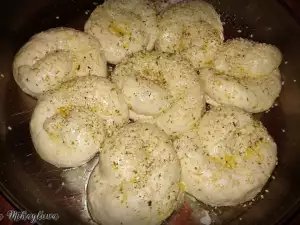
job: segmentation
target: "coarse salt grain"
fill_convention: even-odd
[[[203,213],[204,211],[204,216],[201,218],[200,219],[201,224],[208,225],[210,225],[212,221],[209,215],[208,211],[204,210]]]

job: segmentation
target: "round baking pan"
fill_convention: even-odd
[[[102,3],[89,0],[12,0],[3,2],[0,9],[0,23],[1,27],[0,46],[0,133],[1,140],[0,157],[0,190],[17,208],[32,212],[43,211],[49,213],[58,213],[60,217],[58,221],[40,221],[41,224],[93,224],[86,209],[85,188],[89,173],[97,162],[97,158],[86,165],[76,169],[66,170],[56,168],[40,159],[36,153],[32,144],[29,131],[29,122],[32,110],[36,101],[19,90],[12,76],[12,63],[14,55],[23,44],[34,34],[50,28],[62,26],[71,27],[82,30],[85,22],[96,5]],[[208,212],[214,224],[260,224],[265,225],[284,224],[287,220],[299,207],[300,195],[300,32],[300,26],[286,8],[280,2],[272,0],[220,0],[209,0],[221,15],[224,26],[226,39],[236,37],[242,37],[276,45],[283,52],[283,61],[281,66],[283,89],[280,97],[272,108],[266,113],[255,115],[266,126],[278,145],[279,162],[272,177],[263,191],[253,201],[234,207],[211,208],[191,200],[188,204],[194,207],[194,211],[199,213]],[[182,211],[178,210],[166,223],[171,225],[172,219],[179,215]]]

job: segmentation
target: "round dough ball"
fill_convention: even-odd
[[[102,57],[101,46],[97,40],[86,33],[69,28],[54,28],[35,35],[22,47],[16,55],[13,64],[13,74],[16,82],[24,92],[36,98],[43,93],[49,90],[57,88],[61,83],[74,78],[91,74],[103,77],[107,76],[106,60]]]
[[[129,119],[128,112],[128,108],[122,96],[116,86],[106,79],[95,76],[85,76],[62,84],[59,88],[48,92],[41,96],[33,113],[30,124],[30,129],[33,143],[38,154],[46,161],[58,167],[74,167],[79,166],[88,161],[98,152],[105,137],[111,133],[115,129],[123,125]]]
[[[278,68],[282,60],[282,55],[279,49],[274,46],[268,44],[255,42],[247,39],[238,38],[226,41],[223,46],[219,49],[218,53],[214,61],[214,66],[217,71],[236,77],[246,76],[247,77],[260,77],[269,74]]]
[[[117,66],[112,74],[112,80],[122,91],[130,110],[130,117],[135,120],[140,120],[155,123],[169,135],[175,135],[189,130],[197,123],[205,109],[205,101],[199,77],[190,64],[179,56],[165,53],[155,52],[139,52],[127,59]]]
[[[223,29],[220,17],[213,7],[209,4],[203,1],[195,0],[191,1],[184,1],[171,6],[161,13],[158,23],[159,30],[158,37],[156,44],[156,49],[160,51],[172,53],[180,53],[185,58],[189,60],[195,68],[210,66],[215,55],[218,49],[224,41],[223,33]]]
[[[206,204],[213,206],[233,206],[253,199],[261,190],[268,180],[276,164],[277,158],[277,146],[261,123],[252,119],[250,115],[239,109],[228,107],[214,107],[206,113],[197,128],[175,141],[174,145],[181,163],[182,173],[182,181],[184,182],[187,192]]]
[[[220,74],[216,71],[212,69],[201,69],[200,72],[200,76],[204,84],[206,96],[206,101],[210,104],[217,106],[221,104],[238,107],[248,112],[257,113],[265,111],[271,108],[276,99],[279,95],[282,87],[281,84],[281,77],[280,73],[278,69],[276,69],[270,73],[263,76],[257,77],[248,76],[248,77],[235,77],[228,75]]]
[[[143,50],[152,50],[157,37],[157,21],[155,8],[151,1],[145,0],[106,0],[103,4],[98,6],[92,13],[85,26],[85,31],[97,38],[103,47],[105,58],[109,63],[116,64],[128,55]]]
[[[172,144],[167,135],[156,126],[145,123],[133,123],[123,127],[115,133],[112,137],[105,140],[102,148],[99,164],[92,173],[88,183],[87,192],[88,207],[91,215],[94,220],[101,224],[112,225],[120,224],[125,225],[139,224],[160,225],[176,208],[181,199],[180,178],[180,166],[178,158]]]

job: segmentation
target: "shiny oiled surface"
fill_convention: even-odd
[[[84,204],[86,200],[84,193],[87,178],[97,159],[80,169],[64,171],[56,168],[40,159],[34,150],[30,137],[28,124],[35,102],[32,98],[21,92],[13,80],[11,67],[14,55],[21,46],[34,34],[43,30],[59,26],[73,27],[81,30],[90,13],[94,9],[96,4],[91,0],[45,0],[41,1],[29,0],[10,0],[0,7],[0,23],[1,30],[0,43],[0,74],[5,75],[0,77],[0,129],[1,137],[0,160],[0,188],[13,203],[20,207],[32,211],[43,210],[49,212],[59,213],[60,217],[59,224],[88,224],[89,218]],[[285,216],[293,213],[300,201],[300,142],[299,138],[300,126],[300,27],[287,12],[277,1],[269,0],[262,1],[258,0],[225,0],[219,1],[211,0],[215,7],[222,15],[222,20],[224,24],[226,39],[239,36],[273,44],[279,47],[284,57],[281,69],[283,75],[284,87],[275,107],[267,113],[257,115],[263,122],[278,144],[279,162],[274,174],[275,179],[271,179],[266,188],[269,192],[264,192],[253,202],[239,206],[213,209],[202,205],[198,206],[200,211],[205,208],[216,224],[282,224]]]

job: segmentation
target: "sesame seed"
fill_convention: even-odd
[[[269,190],[267,189],[264,191],[267,193],[269,193]]]
[[[295,80],[294,78],[293,82],[297,82],[296,78]]]
[[[264,199],[264,195],[260,195],[261,199]]]
[[[56,15],[56,19],[59,19],[61,17],[57,16]]]
[[[272,176],[272,179],[275,180],[275,176]]]
[[[4,78],[4,74],[1,73],[0,76],[2,78]]]
[[[288,64],[288,61],[285,61],[284,64]]]
[[[287,131],[284,129],[282,129],[282,132],[285,133]]]
[[[10,130],[11,132],[12,128],[11,126],[6,127],[9,129],[7,130]]]

